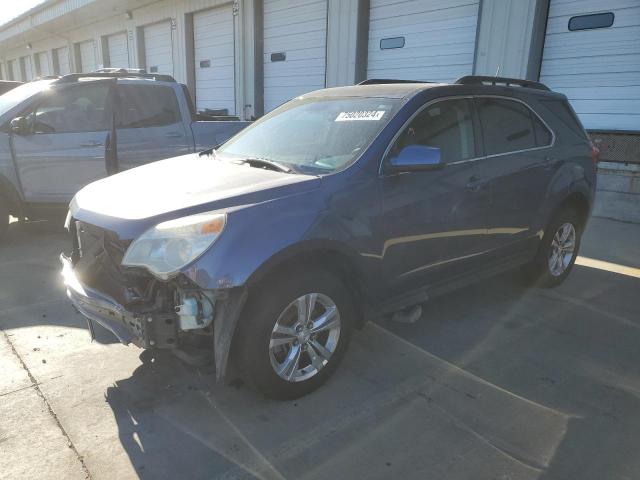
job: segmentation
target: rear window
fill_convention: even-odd
[[[169,87],[142,85],[118,85],[119,105],[118,128],[134,128],[157,127],[170,125],[180,122],[181,117],[176,97],[173,89]]]
[[[587,134],[581,124],[574,112],[566,101],[560,100],[540,100],[541,104],[546,107],[557,122],[580,138],[588,140]]]
[[[482,125],[486,154],[490,155],[499,154],[534,148],[536,144],[533,122],[530,109],[518,102],[499,98],[479,98],[477,102],[479,115]]]

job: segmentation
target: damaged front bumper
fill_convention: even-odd
[[[96,322],[114,334],[120,342],[126,345],[133,344],[142,348],[163,348],[181,351],[181,333],[179,311],[167,312],[151,309],[147,311],[131,312],[113,298],[86,285],[77,276],[71,259],[61,253],[62,273],[68,297],[74,306],[87,320],[92,339],[94,335],[92,322]],[[215,363],[217,380],[223,378],[226,371],[231,344],[238,318],[247,297],[246,288],[215,292],[217,297],[211,303],[213,319],[212,331],[213,335],[212,358]]]

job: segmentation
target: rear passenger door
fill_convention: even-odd
[[[509,254],[516,254],[535,248],[539,214],[549,181],[553,173],[554,159],[549,148],[553,142],[553,134],[530,107],[518,100],[501,97],[480,97],[475,99],[476,106],[481,124],[486,157],[478,165],[479,174],[485,183],[490,196],[489,207],[487,213],[487,249],[507,259]]]
[[[117,90],[117,136],[119,168],[123,170],[147,163],[188,153],[193,150],[192,139],[185,127],[174,89],[168,86],[143,84],[119,84]]]

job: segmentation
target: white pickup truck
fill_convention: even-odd
[[[87,184],[116,172],[154,161],[202,150],[221,144],[249,123],[235,120],[221,119],[204,120],[196,113],[187,87],[162,74],[103,73],[70,74],[59,78],[38,80],[24,84],[0,96],[0,237],[6,230],[10,214],[19,218],[44,218],[67,206],[74,194]]]

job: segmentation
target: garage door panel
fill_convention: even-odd
[[[127,68],[130,66],[129,59],[127,35],[124,31],[123,33],[107,36],[107,43],[109,59],[109,64],[111,67],[122,68]]]
[[[264,5],[264,99],[265,111],[269,111],[287,100],[312,90],[325,87],[326,63],[326,44],[327,0],[265,0]],[[285,53],[285,61],[271,61],[271,53]]]
[[[230,114],[235,114],[236,110],[235,101],[235,64],[234,23],[231,5],[196,13],[193,18],[194,26],[194,43],[195,65],[196,106],[198,110],[209,109],[227,109]]]
[[[174,75],[173,56],[173,47],[171,26],[168,20],[157,24],[145,26],[143,30],[144,38],[145,62],[147,70],[163,74]]]
[[[606,12],[608,8],[612,8],[614,4],[613,2],[609,2],[605,3],[601,0],[575,0],[571,1],[563,1],[560,3],[553,2],[552,9],[550,9],[550,17],[563,16],[569,16],[582,15],[588,13],[594,13]],[[615,0],[615,10],[618,11],[638,6],[638,0]]]
[[[90,72],[96,70],[96,66],[94,45],[94,41],[87,41],[79,44],[80,55],[81,63],[81,72]]]
[[[600,0],[569,1],[565,0],[551,0],[541,71],[540,80],[556,90],[566,94],[585,126],[591,129],[605,129],[640,130],[638,113],[640,109],[640,5],[637,1],[617,0],[605,4]],[[616,16],[612,27],[577,31],[568,31],[568,20],[573,16],[611,11]]]
[[[580,113],[579,116],[585,128],[591,130],[613,130],[638,131],[638,126],[640,123],[640,115],[633,114],[627,114],[623,115],[617,114],[608,114],[600,113],[594,114],[584,113]]]
[[[368,67],[367,76],[372,79],[376,77],[440,81],[449,81],[472,72],[475,48],[476,33],[479,4],[471,0],[445,0],[430,2],[412,0],[408,1],[396,0],[371,0],[368,58]],[[381,49],[381,39],[403,36],[405,45],[401,48],[389,49]]]

